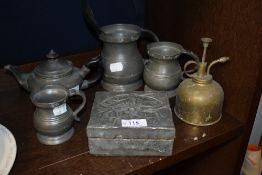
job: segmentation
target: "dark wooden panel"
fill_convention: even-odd
[[[206,153],[196,159],[189,160],[179,166],[175,167],[177,174],[195,174],[196,171],[199,174],[209,174],[216,169],[218,173],[225,174],[239,173],[251,129],[253,123],[262,89],[261,79],[262,75],[262,44],[261,40],[262,36],[262,1],[258,0],[223,0],[217,1],[201,0],[197,1],[191,0],[168,0],[164,1],[156,0],[146,0],[145,26],[156,32],[159,36],[161,40],[166,40],[176,42],[181,44],[186,48],[191,50],[201,56],[202,52],[202,45],[199,39],[204,36],[212,37],[214,40],[207,52],[208,61],[224,56],[228,56],[231,58],[230,62],[216,67],[212,71],[215,79],[223,86],[225,93],[224,111],[227,112],[243,121],[245,125],[244,131],[240,137],[220,147],[218,147],[212,152]]]
[[[200,37],[207,36],[213,38],[214,40],[207,52],[208,61],[224,56],[229,56],[232,60],[224,65],[218,66],[213,70],[215,79],[222,84],[225,91],[225,110],[231,114],[238,114],[238,117],[245,121],[252,102],[252,95],[255,91],[256,87],[256,79],[258,76],[258,72],[262,65],[262,54],[261,50],[262,46],[261,40],[262,36],[261,25],[262,24],[261,1],[259,0],[246,1],[242,0],[222,0],[218,1],[202,0],[197,1],[191,0],[185,0],[181,1],[175,0],[168,0],[164,1],[156,0],[146,1],[146,27],[151,29],[157,33],[161,40],[166,40],[181,43],[184,47],[193,51],[201,56],[202,52],[202,45],[200,41]]]

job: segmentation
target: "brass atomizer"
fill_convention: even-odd
[[[210,63],[207,68],[207,62],[205,62],[206,52],[208,46],[213,40],[209,38],[201,38],[204,47],[203,52],[202,61],[199,63],[191,60],[186,63],[184,67],[185,74],[189,77],[182,82],[177,89],[175,112],[179,119],[189,124],[200,126],[204,126],[211,125],[217,123],[221,119],[222,113],[222,109],[224,98],[224,93],[222,88],[212,77],[210,73],[210,69],[214,64],[219,63],[223,63],[229,60],[229,57],[222,57]],[[198,70],[196,73],[190,74],[186,71],[187,67],[191,64],[197,64]]]

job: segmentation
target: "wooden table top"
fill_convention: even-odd
[[[51,146],[44,145],[38,142],[33,124],[33,117],[34,107],[29,98],[29,93],[22,89],[11,75],[6,73],[0,69],[0,123],[8,128],[13,134],[16,140],[17,146],[17,154],[16,159],[10,174],[79,174],[77,175],[94,174],[98,175],[105,174],[150,174],[166,168],[188,158],[201,153],[213,147],[223,143],[237,136],[242,130],[242,124],[232,116],[225,114],[220,122],[214,125],[206,127],[195,127],[181,122],[173,113],[176,130],[176,138],[174,142],[173,155],[169,157],[150,156],[142,157],[135,156],[131,157],[120,157],[96,156],[89,154],[88,141],[86,134],[86,128],[89,118],[94,97],[96,91],[103,91],[101,84],[86,90],[87,103],[84,111],[80,113],[81,121],[74,124],[75,134],[69,141],[59,145]],[[79,57],[80,62],[83,57],[78,55],[73,57],[76,61]],[[174,106],[174,99],[170,100],[172,111]],[[24,69],[33,66],[34,64],[23,66]],[[77,100],[72,100],[72,104],[80,102]]]

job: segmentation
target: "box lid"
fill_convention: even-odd
[[[104,92],[96,92],[95,98],[92,109],[90,119],[87,126],[87,135],[89,138],[120,139],[171,139],[175,138],[175,130],[172,113],[170,107],[168,97],[166,93],[152,92],[135,91],[135,92],[124,93]]]

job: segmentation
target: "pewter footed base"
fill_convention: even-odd
[[[143,82],[144,81],[141,80],[137,81],[131,84],[127,84],[123,85],[119,84],[114,84],[108,83],[104,81],[102,81],[102,85],[105,90],[112,92],[130,92],[135,90],[142,86]]]
[[[148,92],[152,91],[150,92],[166,92],[168,97],[171,98],[176,96],[176,89],[167,91],[160,91],[152,89],[146,85],[144,87],[144,91]]]
[[[63,143],[67,141],[73,136],[74,132],[74,128],[71,128],[70,130],[63,134],[58,136],[53,137],[39,134],[40,133],[37,133],[37,137],[40,142],[41,143],[47,145],[55,145]]]

